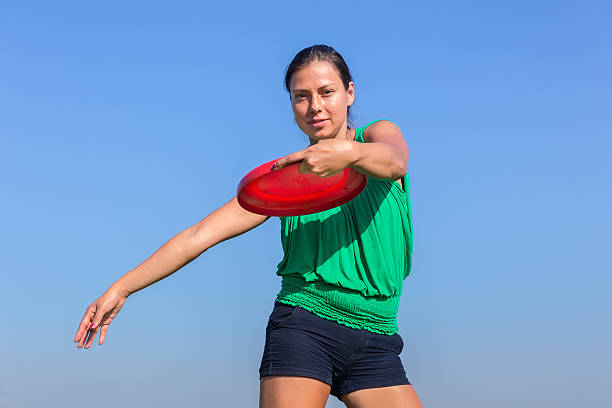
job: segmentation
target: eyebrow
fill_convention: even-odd
[[[333,87],[334,85],[333,83],[329,83],[319,87],[318,90],[320,90],[326,88]],[[291,92],[293,93],[298,92],[308,92],[308,90],[304,89],[295,89]]]

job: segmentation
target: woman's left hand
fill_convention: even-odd
[[[273,171],[282,168],[290,164],[301,161],[299,168],[300,173],[304,174],[309,172],[321,177],[328,177],[338,173],[356,161],[356,143],[348,140],[324,139],[307,148],[288,155],[276,161]]]

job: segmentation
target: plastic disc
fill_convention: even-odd
[[[349,167],[331,177],[320,177],[310,173],[302,174],[298,171],[300,163],[294,163],[278,170],[272,171],[272,166],[277,160],[272,160],[252,170],[241,180],[237,188],[237,196],[239,204],[248,211],[262,215],[279,216],[305,215],[333,208],[349,201],[358,195],[364,189],[367,182],[367,176]]]

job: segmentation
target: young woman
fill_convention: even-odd
[[[335,395],[350,408],[373,407],[421,407],[418,397],[407,379],[399,355],[403,348],[396,321],[403,281],[411,269],[412,229],[407,179],[408,147],[398,127],[389,121],[379,120],[361,128],[349,128],[348,116],[355,97],[353,81],[344,59],[332,47],[317,45],[299,51],[287,69],[285,81],[297,125],[309,138],[311,146],[278,160],[275,165],[278,169],[295,162],[300,162],[300,170],[324,177],[338,173],[348,166],[368,176],[368,183],[361,194],[347,203],[332,209],[304,216],[281,217],[281,239],[284,255],[276,273],[283,278],[266,329],[266,339],[260,367],[260,408],[324,408],[330,394]],[[172,274],[216,244],[251,230],[270,218],[244,210],[234,198],[196,224],[177,234],[141,264],[121,277],[86,310],[74,340],[78,347],[89,347],[100,330],[99,345],[103,344],[110,323],[131,294]]]

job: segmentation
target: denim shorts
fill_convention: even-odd
[[[403,340],[399,334],[387,335],[352,328],[318,316],[311,312],[298,306],[292,306],[275,301],[266,329],[266,337],[263,355],[259,370],[260,378],[267,376],[298,376],[314,378],[323,381],[331,386],[330,394],[337,397],[361,389],[410,384],[408,380],[399,355],[403,348]]]

